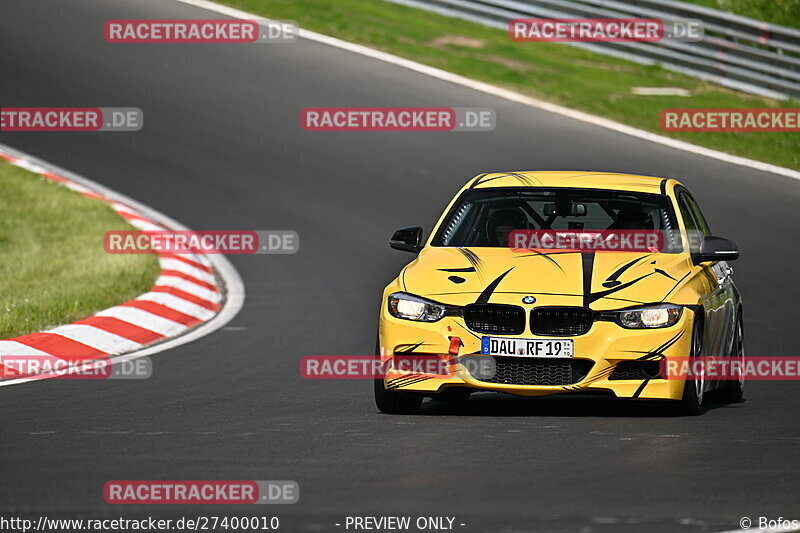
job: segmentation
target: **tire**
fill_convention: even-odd
[[[419,394],[402,392],[389,390],[385,388],[383,379],[375,379],[374,384],[375,402],[378,409],[382,412],[388,414],[406,414],[404,415],[416,414],[420,409],[423,400],[423,396]]]
[[[725,381],[723,386],[720,390],[720,398],[723,402],[732,403],[738,403],[743,401],[744,374],[743,376],[743,369],[738,379],[730,379]],[[730,356],[732,361],[739,360],[742,369],[744,368],[744,344],[743,321],[740,313],[737,318],[736,322],[732,352]]]
[[[677,407],[677,413],[688,416],[696,416],[701,413],[704,393],[705,378],[705,374],[703,371],[700,375],[685,381],[683,395]],[[702,321],[695,318],[692,333],[692,342],[689,363],[691,368],[695,368],[697,359],[702,354],[703,342],[703,334]]]
[[[374,392],[375,404],[380,411],[387,414],[415,414],[419,411],[424,397],[420,394],[408,393],[390,390],[385,389],[384,379],[379,379],[374,379]],[[380,349],[378,341],[376,341],[376,356],[380,357]]]

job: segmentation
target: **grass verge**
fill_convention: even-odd
[[[585,51],[568,45],[552,43],[515,43],[506,32],[459,19],[445,17],[427,11],[374,0],[219,0],[222,3],[275,19],[295,20],[304,28],[365,45],[426,64],[568,107],[588,112],[646,130],[737,155],[796,169],[800,168],[800,135],[796,133],[664,133],[659,128],[659,115],[662,108],[743,108],[798,107],[797,102],[780,102],[736,92],[654,66],[645,66]],[[632,95],[632,87],[678,87],[690,91],[691,97]]]
[[[85,197],[49,180],[0,160],[0,255],[4,259],[0,263],[0,339],[5,339],[72,322],[140,295],[152,286],[159,272],[156,255],[110,255],[103,250],[103,235],[108,230],[135,230],[103,202]]]
[[[775,24],[796,28],[800,28],[800,0],[683,0],[691,3],[740,15]]]

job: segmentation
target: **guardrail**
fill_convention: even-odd
[[[521,18],[658,18],[666,22],[700,20],[704,26],[704,37],[699,42],[682,42],[666,39],[655,43],[635,42],[569,43],[575,46],[649,65],[658,64],[665,68],[741,91],[777,99],[800,98],[800,30],[771,24],[687,3],[669,0],[398,0],[387,0],[394,3],[431,10],[447,16],[462,18],[505,30],[510,19]]]

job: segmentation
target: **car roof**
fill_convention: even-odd
[[[660,177],[602,172],[576,171],[521,171],[519,172],[503,172],[482,174],[470,181],[466,188],[473,189],[512,187],[565,187],[619,190],[660,194],[664,192],[662,184],[666,185],[667,179]]]

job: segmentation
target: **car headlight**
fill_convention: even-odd
[[[388,310],[391,315],[398,318],[417,321],[434,322],[439,320],[446,314],[448,306],[406,293],[399,292],[389,296],[388,301]]]
[[[660,328],[672,326],[680,319],[682,312],[682,307],[669,304],[658,305],[619,311],[618,316],[619,323],[624,327],[633,329],[654,328]]]

